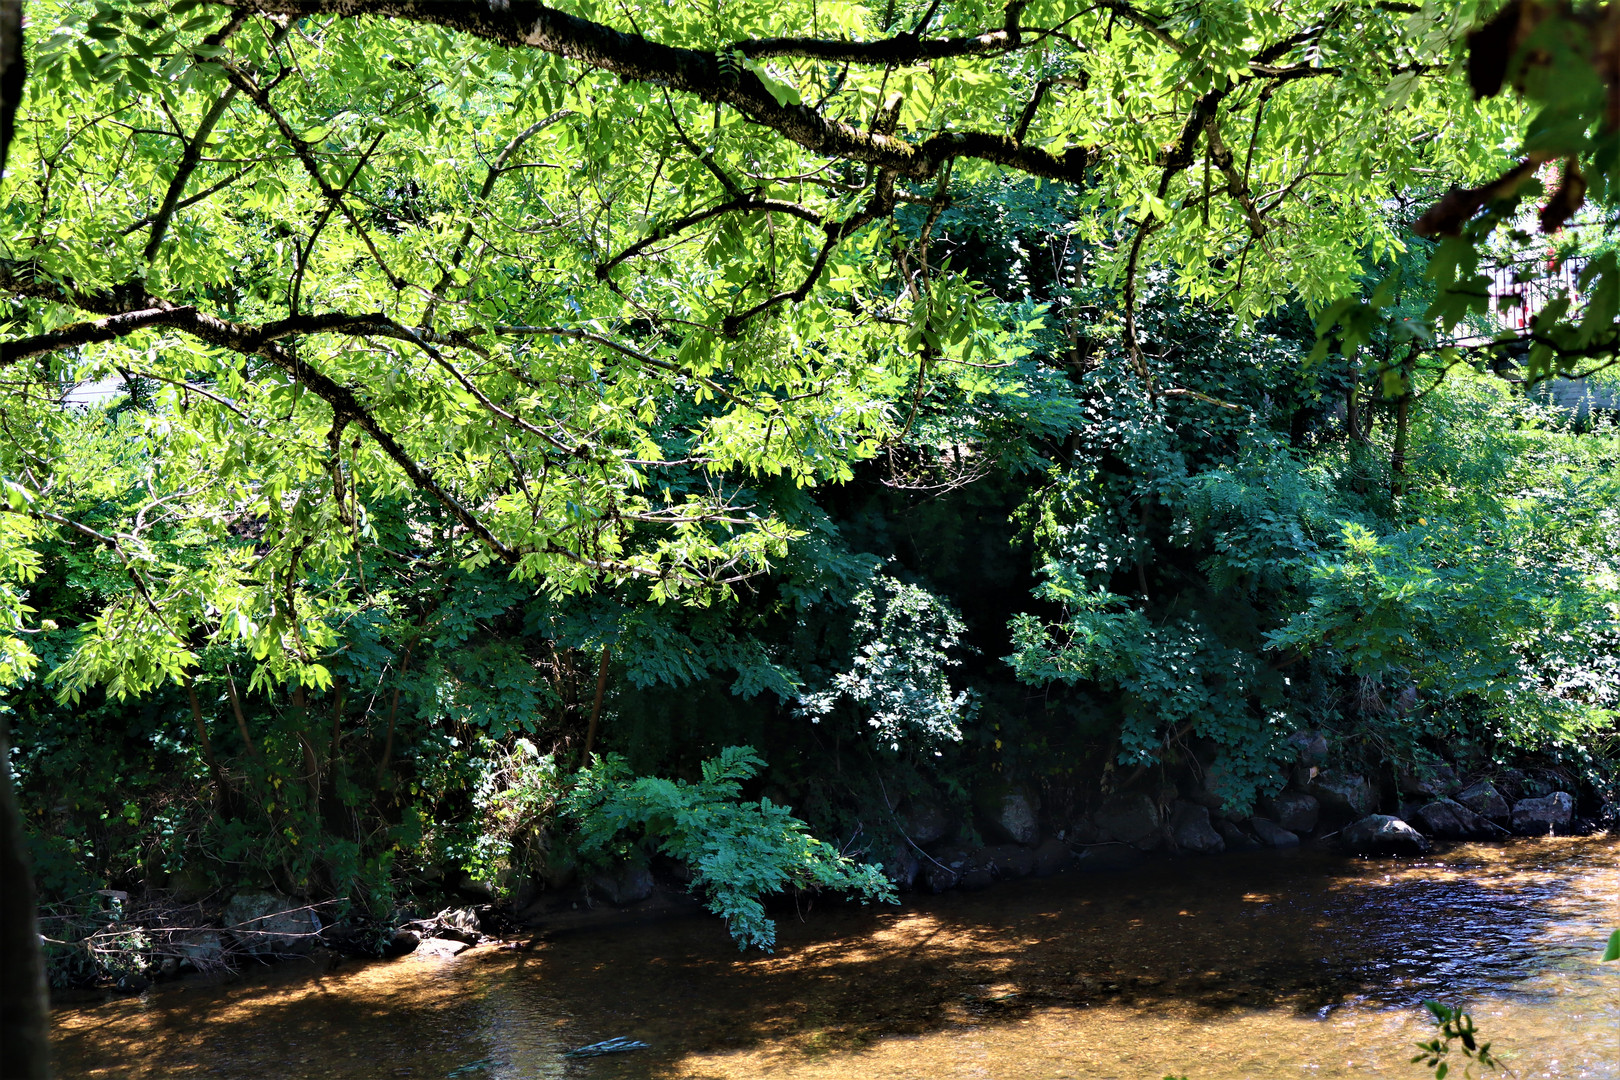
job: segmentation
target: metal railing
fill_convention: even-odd
[[[1451,343],[1458,345],[1481,345],[1497,339],[1506,331],[1520,337],[1529,335],[1532,320],[1560,295],[1567,292],[1571,301],[1569,313],[1576,314],[1583,308],[1585,299],[1579,287],[1579,278],[1589,262],[1589,256],[1577,256],[1564,259],[1553,257],[1521,260],[1500,265],[1488,271],[1489,311],[1484,317],[1472,316],[1458,327]]]

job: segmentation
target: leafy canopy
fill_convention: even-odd
[[[556,595],[629,582],[653,601],[709,602],[783,560],[800,529],[776,511],[772,489],[833,482],[913,428],[921,399],[1017,357],[1041,321],[998,308],[929,246],[956,189],[1010,173],[1061,185],[1098,257],[1090,273],[1121,290],[1126,348],[1139,361],[1134,282],[1144,266],[1171,266],[1176,289],[1254,315],[1293,295],[1320,304],[1345,291],[1362,255],[1400,246],[1381,205],[1391,192],[1437,177],[1475,183],[1502,169],[1524,116],[1512,94],[1474,103],[1460,66],[1475,5],[1184,3],[1162,10],[1050,0],[979,3],[653,5],[625,13],[588,3],[235,0],[225,4],[31,3],[31,75],[0,207],[7,438],[0,451],[8,511],[109,550],[127,585],[82,632],[80,656],[58,676],[69,694],[97,680],[134,694],[190,668],[207,642],[250,649],[264,678],[325,687],[332,631],[366,595],[354,551],[374,542],[378,502],[420,492],[469,568],[492,562]],[[114,435],[137,446],[108,474],[100,456],[76,453],[83,422],[58,403],[64,386],[115,375],[143,387],[147,405]],[[80,518],[113,476],[119,509],[96,529]]]

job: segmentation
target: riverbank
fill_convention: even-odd
[[[1012,786],[963,817],[927,800],[914,800],[894,813],[899,840],[883,867],[900,894],[982,890],[999,883],[1069,872],[1133,869],[1153,860],[1304,847],[1350,855],[1421,857],[1438,843],[1522,836],[1590,835],[1601,823],[1577,810],[1604,813],[1605,806],[1550,787],[1562,778],[1506,769],[1499,777],[1470,777],[1445,767],[1424,778],[1396,775],[1392,784],[1316,766],[1326,742],[1307,733],[1296,737],[1299,762],[1286,789],[1263,801],[1255,813],[1234,814],[1203,785],[1118,793],[1069,816],[1045,812],[1037,793]],[[690,870],[668,859],[638,857],[602,870],[537,873],[499,900],[490,888],[462,877],[438,883],[439,901],[424,912],[403,907],[386,920],[346,918],[336,901],[307,903],[266,889],[248,889],[185,899],[158,893],[135,897],[108,889],[92,896],[73,914],[43,920],[58,987],[97,986],[137,994],[156,981],[305,956],[317,949],[346,956],[456,955],[478,944],[604,929],[694,913],[703,905],[690,891]],[[771,905],[782,913],[801,911],[815,896],[777,896]],[[70,941],[62,925],[83,931]]]

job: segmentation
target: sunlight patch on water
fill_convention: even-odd
[[[1412,1044],[1432,1031],[1420,1003],[1430,996],[1465,1005],[1521,1078],[1620,1077],[1620,965],[1597,963],[1605,938],[1620,921],[1620,841],[1590,837],[1460,846],[1420,862],[1351,861],[1311,852],[1165,862],[1118,874],[1075,875],[972,893],[915,899],[907,909],[820,908],[804,921],[784,917],[777,954],[740,954],[713,920],[689,919],[554,940],[527,954],[478,949],[454,960],[348,964],[315,975],[293,963],[221,985],[162,986],[140,997],[56,1011],[59,1077],[361,1080],[444,1077],[461,1068],[463,1080],[746,1080],[837,1080],[1130,1078],[1422,1077]],[[564,1050],[615,1037],[643,1040],[650,1050],[583,1061],[562,1057]]]

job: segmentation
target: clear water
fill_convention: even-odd
[[[1314,853],[1240,855],[1007,885],[979,893],[915,899],[902,909],[816,908],[801,921],[788,912],[775,955],[739,954],[714,920],[693,918],[558,939],[524,953],[482,948],[448,961],[351,962],[313,974],[309,965],[289,964],[225,983],[161,986],[143,995],[55,1012],[59,1077],[438,1078],[482,1060],[469,1080],[580,1078],[1119,1078],[1424,1077],[1411,1044],[1431,1031],[1420,1002],[1431,997],[1466,1006],[1518,1077],[1620,1077],[1620,965],[1598,963],[1607,934],[1620,923],[1620,840],[1597,837],[1460,846],[1423,861],[1349,861]],[[649,1050],[582,1061],[561,1057],[563,1050],[619,1035],[648,1042]]]

